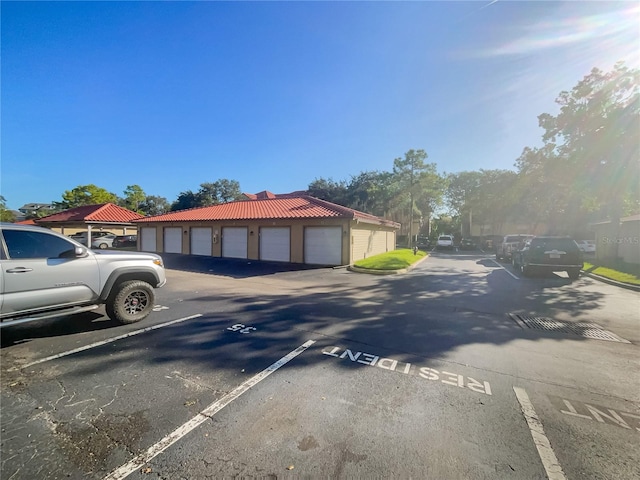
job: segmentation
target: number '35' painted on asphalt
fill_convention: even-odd
[[[232,326],[227,328],[227,330],[238,332],[244,334],[252,332],[250,331],[254,331],[257,329],[254,327],[248,326],[248,327],[242,324],[236,324]]]

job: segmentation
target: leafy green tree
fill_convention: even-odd
[[[5,197],[0,195],[0,221],[5,222],[11,222],[11,223],[15,222],[15,216],[6,206],[6,201]]]
[[[108,203],[118,203],[118,196],[109,192],[105,189],[89,183],[89,185],[79,186],[69,191],[65,191],[60,202],[55,202],[54,205],[61,210],[78,207],[78,206],[99,204]]]
[[[130,210],[138,213],[142,213],[141,205],[146,201],[146,195],[142,188],[138,185],[128,185],[124,191],[124,197],[122,206]]]
[[[393,170],[394,182],[397,186],[395,199],[397,208],[409,210],[409,218],[410,232],[413,236],[414,228],[414,218],[428,216],[442,200],[446,186],[446,180],[437,173],[437,166],[433,163],[424,163],[428,156],[424,150],[412,150],[405,153],[404,158],[395,158]]]
[[[190,190],[180,193],[176,201],[171,206],[171,211],[181,210],[186,209],[220,204],[240,199],[242,195],[239,182],[233,180],[221,179],[214,182],[202,183],[199,190],[195,193]]]
[[[349,206],[349,194],[347,182],[343,181],[339,181],[337,182],[332,179],[317,178],[309,184],[307,191],[309,195],[314,197],[344,206]]]
[[[202,183],[197,194],[199,206],[207,206],[220,204],[240,199],[242,195],[240,189],[240,185],[238,181],[225,179],[221,179],[214,182],[206,183]]]
[[[625,211],[625,205],[636,206],[640,193],[640,143],[637,136],[640,131],[640,70],[627,68],[623,63],[619,63],[607,74],[595,68],[569,92],[562,91],[556,101],[560,108],[558,115],[543,114],[538,117],[540,126],[545,130],[542,141],[553,149],[554,155],[546,167],[560,177],[560,181],[570,183],[572,195],[576,196],[576,203],[598,208],[612,220],[616,220],[626,213],[637,213]]]
[[[465,236],[470,235],[472,225],[492,225],[494,231],[500,231],[507,220],[522,221],[523,217],[522,212],[518,206],[518,193],[516,189],[517,173],[509,170],[482,170],[476,171],[465,171],[448,175],[447,202],[451,213],[458,219]]]
[[[171,207],[166,198],[158,196],[148,195],[145,199],[139,206],[139,213],[150,216],[153,215],[158,215],[166,213],[170,211]]]
[[[366,171],[356,176],[352,176],[351,180],[346,187],[345,197],[346,201],[345,205],[351,208],[375,215],[380,216],[385,216],[390,209],[394,195],[394,187],[393,176],[392,172]]]
[[[200,199],[199,199],[197,194],[190,190],[179,193],[177,200],[172,203],[170,210],[175,211],[198,207],[202,205],[199,204]]]
[[[570,210],[572,182],[571,176],[564,172],[566,165],[558,159],[555,151],[555,145],[549,144],[539,148],[525,148],[516,162],[519,172],[515,187],[517,194],[516,206],[521,218],[528,219],[534,229],[540,223],[547,223],[549,233],[562,234],[568,233],[571,229],[569,224],[579,220],[569,215]]]

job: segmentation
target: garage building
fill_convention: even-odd
[[[396,235],[400,224],[300,193],[277,194],[266,191],[256,194],[244,194],[247,199],[213,206],[178,211],[134,220],[138,226],[140,250],[162,253],[174,253],[321,265],[345,265],[370,256],[396,249]]]

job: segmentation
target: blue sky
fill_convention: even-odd
[[[305,188],[317,177],[345,180],[363,171],[392,169],[393,160],[411,149],[424,149],[441,172],[498,168],[512,169],[523,148],[540,144],[539,113],[556,111],[554,100],[560,91],[570,89],[595,66],[608,71],[617,59],[636,67],[640,64],[640,8],[637,2],[137,2],[1,2],[1,138],[0,193],[14,210],[25,203],[59,201],[65,190],[92,183],[121,196],[127,185],[139,184],[148,195],[160,195],[172,203],[180,193],[221,178],[238,180],[244,192],[267,190],[280,194]]]

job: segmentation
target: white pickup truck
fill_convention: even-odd
[[[93,251],[73,239],[41,227],[1,223],[0,231],[0,327],[42,319],[59,317],[95,309],[104,304],[108,317],[121,323],[133,323],[143,319],[151,313],[155,300],[154,288],[162,287],[166,283],[165,271],[162,259],[159,255],[139,252]]]

